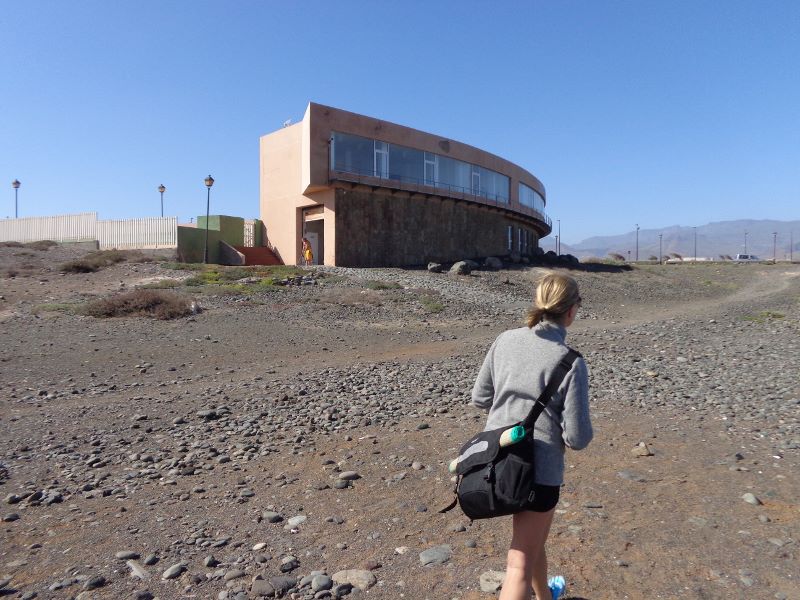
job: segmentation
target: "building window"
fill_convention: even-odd
[[[544,214],[545,204],[544,198],[535,190],[529,186],[520,182],[519,185],[519,201],[521,205],[526,206]]]
[[[507,225],[507,247],[508,251],[512,251],[513,249],[513,226],[509,225],[508,227]]]
[[[436,154],[428,152],[424,152],[424,181],[425,185],[435,187],[438,180],[438,157]]]
[[[510,178],[492,170],[448,157],[386,142],[334,131],[331,142],[331,170],[427,185],[441,189],[471,194],[502,203],[509,203]]]
[[[374,142],[374,176],[387,179],[389,178],[389,147],[388,143],[376,140]]]
[[[522,253],[523,245],[523,230],[520,228],[518,228],[518,242],[517,244],[518,248],[518,252]]]

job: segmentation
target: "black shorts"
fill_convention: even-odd
[[[558,504],[560,493],[560,486],[552,486],[536,484],[534,488],[535,492],[534,499],[526,510],[543,513],[552,510]]]

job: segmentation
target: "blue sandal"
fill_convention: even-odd
[[[553,576],[548,581],[548,585],[552,596],[552,600],[558,600],[564,593],[566,589],[566,584],[564,576]]]

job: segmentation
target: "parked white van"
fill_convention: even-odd
[[[737,254],[734,260],[737,262],[759,262],[761,259],[757,256],[753,254]]]

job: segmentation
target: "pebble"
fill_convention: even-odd
[[[746,503],[757,506],[763,503],[752,493],[749,492],[742,495],[742,498]]]
[[[83,588],[85,590],[93,590],[101,587],[105,585],[107,581],[103,575],[94,575],[85,581]]]
[[[140,564],[133,560],[129,560],[125,562],[131,571],[131,576],[136,577],[143,580],[149,579],[149,574]]]
[[[479,582],[481,591],[487,593],[491,593],[493,594],[499,591],[505,578],[505,572],[503,571],[488,570],[482,573],[479,577]]]
[[[162,573],[162,578],[166,580],[173,579],[180,576],[186,569],[186,565],[183,563],[176,563],[170,567]]]
[[[438,565],[448,562],[452,555],[452,549],[450,545],[440,545],[425,550],[419,554],[420,563],[424,566]]]
[[[368,590],[377,583],[377,579],[371,571],[363,569],[349,569],[336,572],[332,576],[333,583],[342,584],[348,584],[361,590]]]

